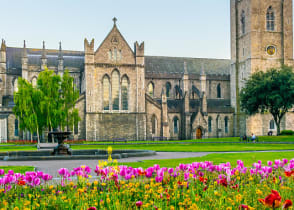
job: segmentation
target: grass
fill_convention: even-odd
[[[204,142],[239,142],[241,138],[237,137],[225,137],[223,138],[213,138],[203,139],[185,140],[165,141],[127,141],[127,143],[153,143],[180,142]],[[294,142],[294,136],[260,136],[258,137],[260,142]],[[114,141],[84,141],[83,144],[93,144],[97,143],[108,144],[113,144],[113,142]],[[115,142],[114,144],[121,144],[125,142],[123,142]],[[79,143],[78,141],[77,144]]]
[[[158,151],[173,152],[213,152],[220,151],[218,152],[227,151],[251,151],[274,150],[287,150],[294,149],[294,144],[255,144],[251,143],[227,144],[211,143],[213,144],[207,143],[209,144],[168,144],[152,145],[148,144],[136,145],[111,145],[113,149],[138,149]],[[108,145],[74,145],[70,147],[75,150],[80,149],[107,149]]]
[[[135,168],[139,167],[146,168],[153,166],[154,164],[158,164],[162,167],[175,167],[179,165],[181,163],[187,164],[188,163],[204,161],[213,161],[214,164],[229,162],[234,166],[236,165],[237,160],[242,160],[247,167],[251,166],[251,164],[260,160],[266,165],[268,160],[274,161],[276,159],[282,159],[284,158],[289,159],[293,159],[294,157],[294,152],[263,152],[261,153],[240,153],[218,154],[211,154],[201,157],[188,158],[176,159],[152,160],[147,160],[140,162],[120,163],[120,165],[125,165],[130,166]]]
[[[37,150],[37,147],[35,146],[1,146],[0,148],[0,152],[13,151],[22,151],[33,150]]]
[[[12,170],[16,173],[25,173],[27,171],[34,171],[35,168],[32,166],[0,166],[0,169],[4,169],[6,174],[8,170]]]

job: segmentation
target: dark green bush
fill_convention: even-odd
[[[280,135],[294,135],[294,131],[290,130],[285,130],[281,131]]]

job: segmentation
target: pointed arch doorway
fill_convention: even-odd
[[[196,130],[196,139],[202,139],[202,130],[199,126]]]

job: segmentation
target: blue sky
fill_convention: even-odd
[[[77,50],[83,50],[83,42],[84,38],[95,38],[95,48],[97,48],[111,29],[113,24],[112,19],[114,16],[118,19],[117,24],[119,29],[132,48],[135,41],[145,41],[145,55],[153,55],[189,57],[230,58],[230,0],[224,0],[134,0],[49,0],[45,1],[41,0],[6,0],[1,2],[0,25],[0,38],[4,38],[9,46],[18,47],[22,47],[24,38],[27,42],[27,47],[41,48],[43,39],[46,43],[46,48],[54,49],[58,49],[58,42],[61,41],[64,49]]]

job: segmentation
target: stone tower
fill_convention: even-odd
[[[252,117],[247,117],[240,111],[239,92],[245,84],[245,80],[253,73],[257,71],[265,71],[270,68],[279,67],[284,64],[292,66],[293,60],[293,29],[292,6],[292,0],[231,0],[231,58],[232,62],[231,69],[231,101],[232,105],[236,110],[234,132],[236,136],[245,134],[245,130],[247,134],[255,133],[258,135],[264,135],[266,131],[266,122],[270,116],[256,115]]]

